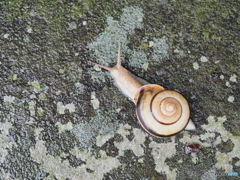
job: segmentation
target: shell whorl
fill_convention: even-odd
[[[189,106],[185,98],[180,94],[175,91],[165,90],[159,85],[150,84],[144,86],[140,88],[138,92],[135,96],[136,108],[136,113],[139,121],[143,128],[149,133],[155,136],[160,137],[165,137],[173,135],[178,133],[184,129],[188,123],[190,114]]]

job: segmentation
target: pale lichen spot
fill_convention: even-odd
[[[12,177],[13,176],[9,173],[11,172],[6,172],[2,167],[0,170],[1,177],[5,180],[13,180]]]
[[[117,131],[117,133],[122,135],[123,139],[121,142],[114,142],[114,144],[119,150],[119,155],[122,156],[124,155],[125,150],[127,150],[131,149],[135,155],[139,157],[144,155],[144,150],[142,146],[142,145],[145,141],[145,136],[146,138],[147,134],[141,130],[136,128],[133,129],[133,133],[135,137],[131,142],[127,137],[131,134],[130,133],[131,129],[130,131],[129,127],[132,128],[127,124],[123,126],[122,123]],[[131,144],[131,146],[128,145]]]
[[[135,137],[133,140],[135,143],[139,144],[143,144],[145,141],[145,139],[147,135],[143,130],[135,128],[133,128],[133,133]]]
[[[17,76],[19,75],[16,74],[12,74],[11,76],[10,74],[8,78],[14,81],[17,80]]]
[[[139,20],[137,21],[142,22],[143,20],[143,18],[141,17],[137,19]]]
[[[199,64],[196,62],[193,63],[193,68],[196,70],[200,69],[199,68]]]
[[[224,169],[226,173],[227,172],[232,172],[233,168],[231,162],[233,158],[238,157],[240,156],[240,150],[239,152],[240,147],[240,143],[239,145],[240,140],[240,136],[235,136],[226,130],[223,124],[227,121],[227,117],[225,116],[215,118],[214,116],[209,116],[207,119],[209,124],[205,125],[201,125],[203,126],[201,127],[207,131],[207,133],[211,133],[215,134],[216,133],[221,135],[217,137],[215,143],[214,141],[214,146],[223,142],[224,141],[225,142],[229,140],[230,139],[234,145],[233,150],[227,153],[228,154],[217,151],[216,155],[217,163],[214,165],[219,169]]]
[[[229,80],[232,82],[237,82],[237,78],[236,74],[233,74],[230,78]]]
[[[62,102],[58,102],[57,105],[57,110],[59,114],[64,114],[65,113],[65,109],[66,109]]]
[[[82,23],[84,27],[85,26],[87,25],[87,21],[83,21]]]
[[[88,44],[89,49],[93,51],[94,55],[94,56],[100,64],[107,65],[108,63],[112,63],[112,57],[116,57],[117,47],[117,40],[121,40],[122,53],[123,52],[129,51],[129,48],[128,50],[126,44],[128,41],[128,36],[134,34],[136,28],[140,28],[140,30],[143,26],[142,22],[144,14],[143,15],[143,10],[140,8],[130,6],[123,9],[122,12],[123,12],[119,20],[115,20],[111,17],[106,18],[107,26],[105,30],[105,31],[98,36],[95,41]],[[132,54],[134,53],[129,52]]]
[[[194,83],[194,81],[191,77],[189,80],[190,83]]]
[[[235,100],[234,96],[229,96],[228,98],[228,102],[232,102],[230,103],[234,102],[234,98]]]
[[[174,49],[174,52],[175,54],[179,54],[180,51],[178,49]]]
[[[240,165],[240,160],[239,160],[234,164],[239,167]]]
[[[93,109],[98,109],[99,107],[100,102],[99,101],[96,97],[96,96],[95,92],[91,92],[91,102]]]
[[[1,121],[0,124],[0,163],[3,163],[5,159],[5,157],[9,154],[7,153],[11,150],[12,146],[17,146],[11,138],[10,137],[12,136],[9,136],[9,131],[12,127],[12,123],[11,123],[6,120],[6,122],[2,123]]]
[[[43,128],[36,128],[34,131],[34,135],[36,140],[39,140],[39,137],[41,133],[43,130]]]
[[[59,90],[54,93],[57,95],[57,96],[61,94],[62,92]]]
[[[37,110],[38,117],[39,115],[40,117],[44,115],[44,111],[42,107],[38,107]]]
[[[224,79],[224,75],[220,75],[220,79],[223,80]]]
[[[118,113],[123,109],[121,108],[117,108],[116,111]]]
[[[201,180],[209,180],[207,179],[212,180],[217,180],[217,176],[215,168],[211,168],[210,170],[206,172],[201,176]]]
[[[11,34],[4,34],[4,36],[2,36],[6,39],[8,39],[10,35]]]
[[[198,144],[205,147],[212,147],[212,140],[210,139],[215,138],[215,134],[213,133],[206,133],[199,135],[201,136],[195,135],[191,135],[188,131],[184,131],[183,134],[184,135],[182,139],[180,139],[180,142],[184,143],[185,146],[189,144],[195,143],[193,144]],[[195,153],[191,153],[192,158],[195,158],[193,154]]]
[[[13,74],[12,79],[13,81],[17,80],[17,76],[19,76],[17,74]]]
[[[153,41],[149,41],[149,47],[153,47],[155,43]]]
[[[183,159],[179,159],[178,162],[179,164],[183,163]]]
[[[68,104],[67,103],[65,107],[67,108],[65,109],[68,109],[70,113],[76,112],[75,111],[75,105],[72,103]]]
[[[194,164],[197,164],[198,160],[198,158],[197,153],[191,153],[192,159],[191,159]]]
[[[37,99],[36,95],[34,94],[32,94],[28,97],[30,97],[30,99]]]
[[[97,65],[95,65],[93,66],[94,70],[99,71],[101,71],[101,68]]]
[[[229,162],[230,158],[228,154],[219,152],[216,152],[216,156],[217,162],[215,165],[216,168],[221,169],[224,167],[226,173],[227,172],[232,172],[233,170],[233,168],[231,164],[229,164]]]
[[[140,163],[144,163],[144,158],[139,158],[138,161]]]
[[[42,100],[46,100],[47,99],[46,94],[42,93],[39,94],[39,99]]]
[[[147,62],[143,64],[142,67],[145,71],[147,71],[149,64],[148,62]]]
[[[10,95],[8,96],[4,96],[4,102],[7,103],[13,103],[15,99],[15,97]]]
[[[109,134],[102,136],[100,135],[96,137],[96,145],[100,147],[104,144],[110,139],[114,137],[114,134]]]
[[[228,87],[231,87],[230,83],[228,82],[230,81],[226,81],[225,85]]]
[[[211,115],[206,119],[210,122],[214,122],[215,121],[215,117]]]
[[[30,27],[28,27],[27,30],[28,33],[32,33],[33,29]]]
[[[60,133],[74,129],[73,128],[73,124],[70,122],[69,122],[66,124],[62,124],[58,122],[56,124],[57,128],[58,126],[59,133]]]
[[[31,100],[28,104],[30,113],[31,116],[35,116],[35,110],[36,102]]]
[[[64,74],[65,70],[64,72],[64,69],[59,69],[59,73],[62,74]]]
[[[54,156],[50,155],[47,153],[47,149],[45,146],[45,142],[41,140],[38,140],[35,145],[35,147],[30,148],[30,152],[31,156],[37,163],[41,164],[41,166],[44,170],[44,171],[48,172],[50,176],[55,176],[55,178],[61,180],[68,179],[81,179],[82,176],[86,177],[86,179],[90,178],[86,170],[80,166],[76,167],[71,167],[68,160],[62,161],[60,156]]]
[[[208,60],[208,58],[204,56],[201,56],[200,61],[203,62],[207,62]]]
[[[170,168],[165,162],[167,158],[171,158],[172,157],[176,154],[176,150],[175,146],[178,145],[173,141],[175,141],[174,138],[170,138],[172,139],[172,142],[164,143],[159,143],[152,141],[149,145],[150,148],[152,148],[152,152],[151,153],[155,161],[156,167],[155,165],[155,169],[157,172],[166,174],[168,180],[169,179],[176,179],[177,173],[176,168],[174,168],[170,169]]]
[[[58,102],[57,105],[57,110],[59,114],[65,114],[65,110],[68,109],[70,113],[76,112],[75,111],[75,105],[72,103],[64,105],[62,102]]]
[[[40,93],[41,87],[40,89],[40,85],[38,81],[34,81],[27,83],[32,86],[34,89],[35,94],[36,93]]]
[[[69,25],[68,30],[72,30],[77,29],[77,24],[75,22],[71,22],[67,24]]]

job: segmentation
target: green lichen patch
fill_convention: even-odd
[[[100,157],[96,159],[96,158],[92,156],[91,152],[83,151],[79,149],[76,147],[70,150],[71,155],[73,155],[78,159],[85,163],[81,163],[80,166],[74,167],[70,166],[70,162],[67,160],[62,160],[62,157],[66,156],[70,156],[66,154],[61,156],[55,156],[47,155],[47,150],[45,146],[44,141],[38,140],[35,146],[30,149],[31,156],[36,162],[40,163],[42,168],[44,171],[49,173],[48,178],[54,178],[54,177],[60,180],[63,179],[69,178],[74,179],[82,179],[82,177],[89,179],[101,179],[105,173],[110,171],[112,169],[120,165],[119,161],[117,159],[106,156],[105,152],[101,151],[100,152]],[[60,169],[61,171],[58,170]]]
[[[240,177],[227,177],[227,172],[239,172],[240,163],[239,156],[239,134],[240,130],[239,117],[239,30],[239,2],[235,0],[230,1],[218,0],[200,0],[196,1],[182,0],[105,1],[79,0],[68,1],[40,0],[35,1],[23,0],[2,0],[0,4],[0,42],[1,46],[0,59],[0,158],[1,162],[0,179],[73,179],[142,179],[232,179]],[[123,66],[135,74],[150,82],[162,85],[167,89],[177,90],[185,96],[191,108],[191,118],[197,126],[196,131],[182,133],[171,138],[157,139],[145,133],[138,123],[133,104],[115,87],[109,73],[89,64],[89,60],[110,66],[116,64],[118,43],[121,40],[121,53]],[[200,152],[186,154],[184,147],[194,143],[201,145]]]
[[[11,146],[16,146],[16,144],[9,139],[9,131],[12,127],[12,123],[11,123],[7,121],[5,122],[0,122],[0,153],[1,151],[0,158],[0,162],[3,163],[8,153],[8,149],[10,149],[13,147]]]
[[[176,168],[172,169],[170,169],[168,165],[165,162],[167,158],[170,158],[176,154],[176,147],[175,149],[176,144],[175,142],[163,143],[157,143],[153,141],[149,145],[150,148],[152,148],[152,154],[155,161],[156,166],[155,169],[157,172],[162,173],[166,175],[168,179],[176,179],[177,174],[177,170]],[[174,137],[172,140],[174,141]]]
[[[58,102],[57,105],[57,110],[59,114],[65,114],[66,113],[65,110],[68,110],[70,114],[71,113],[75,112],[75,105],[72,103],[70,103],[65,105],[64,106],[62,102]]]
[[[63,132],[68,130],[68,131],[73,129],[73,124],[70,122],[69,122],[66,124],[62,124],[58,122],[59,123],[56,123],[57,128],[58,126],[59,133],[63,133]]]
[[[7,103],[13,103],[15,99],[15,97],[10,95],[11,96],[4,96],[4,102]]]
[[[115,117],[116,117],[116,112],[112,111],[109,111],[103,112],[98,109],[96,115],[91,118],[87,123],[87,121],[83,122],[80,122],[74,125],[72,130],[71,131],[76,138],[79,142],[78,146],[82,148],[86,148],[91,147],[96,143],[96,138],[98,134],[104,135],[115,132],[118,127],[119,122],[118,121]]]
[[[30,149],[31,155],[32,158],[37,162],[41,164],[43,169],[50,174],[48,175],[49,179],[50,177],[54,178],[55,177],[60,180],[65,180],[66,178],[77,179],[82,179],[83,175],[85,179],[101,179],[101,177],[105,173],[109,171],[113,168],[119,165],[119,162],[115,159],[106,156],[105,152],[101,152],[101,158],[97,159],[93,158],[89,153],[82,151],[77,148],[72,149],[71,153],[77,157],[78,158],[86,162],[86,164],[84,164],[75,168],[70,166],[68,160],[66,160],[62,161],[61,157],[56,157],[49,155],[47,155],[47,151],[45,146],[44,145],[44,141],[37,141],[36,146]],[[93,172],[91,173],[87,172],[89,168]]]
[[[201,145],[200,153],[194,153],[190,154],[192,163],[200,166],[199,161],[204,158],[205,159],[207,154],[213,162],[208,162],[210,166],[214,162],[214,167],[216,168],[214,172],[216,177],[222,177],[216,172],[220,170],[223,174],[234,171],[233,166],[230,160],[240,155],[237,150],[239,144],[239,136],[233,136],[232,134],[225,130],[223,123],[228,120],[224,117],[219,117],[209,116],[207,120],[209,124],[202,126],[205,132],[200,135],[191,135],[188,133],[184,133],[184,136],[179,141],[185,144],[193,143],[197,143]],[[188,176],[193,175],[198,177],[198,173],[194,172],[195,173],[185,174]],[[211,176],[207,173],[202,176]],[[207,165],[205,164],[203,168],[205,169]],[[217,159],[213,159],[213,157],[216,158]],[[221,171],[224,170],[224,172]]]
[[[37,81],[31,81],[33,82],[29,82],[29,86],[30,84],[33,88],[35,92],[36,93],[40,93],[41,88],[39,82]]]
[[[111,17],[110,16],[107,20],[108,26],[102,34],[98,36],[96,40],[89,44],[88,45],[89,48],[94,52],[94,56],[98,61],[100,64],[107,65],[111,63],[116,62],[116,58],[118,41],[121,41],[122,47],[122,51],[123,53],[126,49],[127,37],[129,35],[135,34],[134,33],[135,28],[141,28],[142,26],[142,20],[143,16],[142,9],[135,7],[130,7],[123,9],[123,13],[119,21],[115,20]]]
[[[209,122],[208,127],[207,125],[203,126],[204,129],[209,132],[215,132],[220,133],[220,136],[223,142],[223,143],[227,143],[230,139],[231,140],[233,149],[226,149],[224,153],[220,152],[223,151],[223,150],[221,145],[217,146],[220,148],[218,152],[216,153],[216,157],[217,161],[216,166],[218,169],[222,169],[221,168],[225,170],[225,172],[231,172],[233,171],[233,167],[231,163],[229,162],[235,157],[239,157],[240,155],[238,149],[240,148],[239,146],[240,138],[239,136],[235,136],[230,133],[227,131],[225,129],[223,125],[224,122],[228,120],[227,119],[225,116],[216,118],[212,116],[211,116],[208,118]]]
[[[95,92],[92,92],[91,95],[91,101],[93,108],[94,109],[98,109],[99,107],[99,101],[96,97]]]
[[[144,155],[144,150],[141,146],[145,141],[146,133],[138,129],[133,129],[134,138],[131,142],[128,138],[129,133],[130,135],[130,131],[131,127],[128,125],[124,125],[126,126],[120,126],[118,130],[117,129],[117,133],[122,135],[123,137],[123,141],[119,142],[115,142],[114,144],[119,150],[119,154],[120,156],[124,155],[124,151],[130,149],[132,150],[135,155],[139,157]],[[132,144],[131,148],[130,146],[129,148],[129,144]]]
[[[128,40],[126,39],[133,37],[135,33],[134,29],[139,28],[139,29],[143,28],[143,14],[141,9],[137,7],[129,7],[124,9],[119,21],[115,20],[112,18],[107,18],[108,26],[103,33],[100,34],[94,41],[87,45],[94,53],[94,57],[98,63],[105,65],[113,64],[116,62],[117,46],[117,42],[120,41],[121,43],[122,54],[129,59],[129,65],[136,68],[136,67],[140,68],[147,69],[146,64],[150,61],[154,61],[160,63],[162,59],[168,57],[169,46],[167,43],[167,37],[158,38],[154,38],[150,41],[148,37],[144,37],[141,44],[140,44],[135,48],[127,48]],[[150,48],[149,52],[146,51],[146,48]],[[144,44],[149,44],[147,43],[151,44],[145,47]]]

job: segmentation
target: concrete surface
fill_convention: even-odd
[[[35,0],[2,0],[0,4],[0,145],[0,180],[15,179],[73,180],[90,179],[118,180],[123,179],[155,180],[221,179],[238,179],[240,175],[240,88],[239,84],[240,70],[240,4],[238,0],[229,1],[221,0],[156,0],[144,1],[129,0],[125,1],[61,0],[55,1]],[[134,104],[130,101],[117,89],[112,78],[108,72],[88,63],[89,60],[110,66],[115,65],[118,39],[122,45],[123,66],[136,75],[152,83],[157,83],[165,88],[177,91],[184,95],[190,104],[192,121],[196,124],[196,131],[184,132],[170,138],[158,139],[145,133],[138,123],[135,113]],[[195,142],[202,147],[198,153],[185,153],[185,147]]]

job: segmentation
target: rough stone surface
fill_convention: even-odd
[[[89,180],[130,179],[149,180],[228,179],[239,179],[240,173],[240,89],[239,82],[240,72],[239,68],[240,60],[240,5],[238,0],[227,1],[223,0],[142,0],[114,1],[70,0],[47,0],[2,0],[0,6],[0,180],[28,179],[45,180],[56,179]],[[177,91],[184,95],[189,103],[191,111],[191,119],[196,125],[196,131],[184,132],[170,138],[158,139],[147,134],[138,123],[135,113],[134,104],[119,91],[109,73],[89,63],[93,61],[110,67],[116,63],[118,41],[121,42],[122,65],[134,74],[149,82],[161,85],[165,88]],[[186,153],[184,147],[195,142],[201,146],[200,151],[196,153]]]

